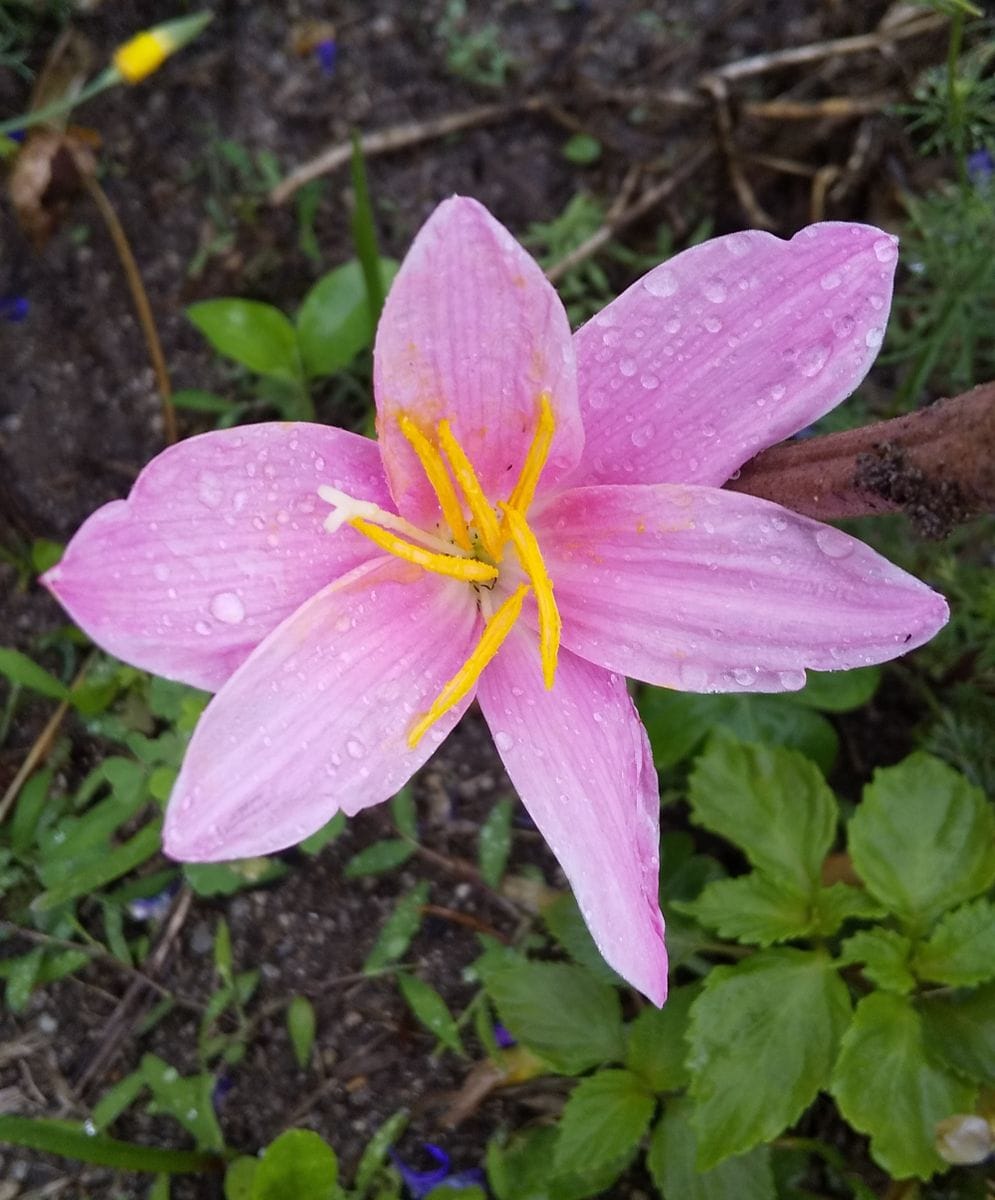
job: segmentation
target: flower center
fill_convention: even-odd
[[[424,530],[396,514],[327,486],[318,488],[319,496],[335,509],[324,522],[327,532],[336,532],[345,522],[387,552],[424,569],[469,583],[477,592],[477,601],[485,622],[482,636],[466,662],[444,687],[428,711],[416,720],[408,734],[408,745],[414,749],[428,728],[468,694],[517,622],[528,594],[533,592],[537,603],[541,660],[545,685],[551,689],[555,676],[561,625],[551,582],[536,538],[526,519],[552,443],[555,421],[548,392],[539,396],[537,425],[521,473],[507,500],[489,501],[473,466],[446,419],[439,423],[430,437],[404,413],[399,416],[399,429],[414,451],[438,500],[442,521],[435,532]],[[489,593],[501,576],[500,565],[509,542],[529,583],[521,584],[495,609]]]

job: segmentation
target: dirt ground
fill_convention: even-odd
[[[200,40],[134,91],[115,88],[81,109],[74,119],[99,134],[102,184],[130,237],[149,294],[175,386],[227,390],[230,378],[183,315],[185,304],[220,295],[252,296],[292,310],[321,270],[298,250],[294,205],[270,206],[262,184],[235,205],[216,179],[219,138],[274,155],[285,172],[348,136],[500,103],[510,107],[500,118],[402,150],[369,155],[368,168],[383,250],[398,257],[436,202],[455,191],[478,197],[514,232],[554,218],[581,189],[613,203],[625,243],[646,249],[660,224],[668,224],[677,244],[706,217],[716,233],[769,221],[786,235],[813,217],[893,221],[897,190],[921,169],[887,106],[907,98],[918,71],[945,54],[944,30],[916,9],[916,34],[737,74],[719,68],[792,47],[874,33],[889,5],[838,0],[732,0],[470,3],[467,28],[496,24],[509,64],[500,89],[453,74],[439,28],[447,3],[203,0],[216,18]],[[219,1109],[229,1144],[253,1153],[288,1124],[311,1126],[332,1141],[348,1166],[381,1120],[403,1106],[414,1114],[402,1148],[414,1155],[421,1140],[444,1141],[459,1169],[479,1165],[486,1140],[503,1123],[512,1127],[559,1102],[555,1084],[490,1100],[451,1131],[438,1123],[467,1069],[450,1056],[431,1057],[432,1040],[412,1022],[391,981],[354,979],[395,897],[419,880],[430,880],[435,908],[412,949],[427,978],[457,1011],[472,992],[460,973],[477,953],[476,926],[510,937],[517,922],[501,899],[460,872],[459,860],[474,860],[477,822],[510,787],[480,720],[471,714],[416,782],[424,854],[377,881],[346,882],[341,867],[361,846],[389,833],[387,812],[365,813],[317,859],[298,858],[282,882],[226,901],[192,901],[158,978],[179,994],[204,1000],[211,990],[210,933],[222,911],[230,922],[237,968],[262,968],[258,1005],[301,991],[314,999],[318,1018],[318,1067],[305,1075],[294,1063],[280,1011],[265,1018]],[[0,323],[0,541],[65,540],[96,506],[125,492],[139,468],[163,446],[162,408],[112,242],[89,198],[78,196],[44,250],[37,253],[0,202],[0,296],[24,296],[30,309],[22,323]],[[178,1009],[142,1043],[125,1028],[102,1063],[97,1057],[129,980],[98,968],[41,992],[22,1017],[0,1016],[0,1046],[31,1039],[33,1053],[0,1069],[0,1088],[17,1088],[26,1113],[80,1115],[148,1049],[163,1054],[181,1071],[195,1069],[194,1017]],[[38,637],[65,619],[40,588],[18,588],[14,569],[0,563],[0,642],[34,652]],[[131,1196],[95,1170],[59,1191],[63,1162],[0,1152],[0,1198],[53,1182],[52,1196]],[[114,0],[74,19],[100,61],[131,32],[173,13],[171,4]],[[346,169],[329,176],[315,226],[326,270],[350,255]],[[9,783],[51,710],[40,702],[25,706],[0,755],[0,790]],[[294,46],[307,20],[334,21],[338,54],[333,73]],[[554,862],[526,823],[516,826],[513,863],[536,862],[552,885],[563,884]],[[579,130],[599,138],[604,151],[593,165],[574,165],[562,154],[565,140]],[[24,110],[29,89],[14,72],[0,70],[0,117]],[[640,199],[701,153],[699,168],[632,221]],[[231,217],[231,238],[195,275],[190,268],[215,234],[218,205]],[[135,1119],[123,1132],[177,1144],[175,1124]],[[60,25],[39,21],[28,63],[38,69]],[[70,721],[73,768],[80,771],[97,751]],[[221,1195],[218,1183],[188,1181],[173,1188],[178,1199]],[[648,1179],[633,1174],[611,1194],[634,1198],[652,1193]],[[320,402],[321,418],[348,424],[357,417]],[[834,96],[850,101],[831,118],[817,104]],[[208,427],[181,413],[182,435]]]

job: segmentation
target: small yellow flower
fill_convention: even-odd
[[[211,19],[211,13],[201,13],[194,16],[167,21],[137,34],[117,48],[113,55],[113,66],[124,80],[131,84],[139,82],[158,69],[167,58],[199,35]]]

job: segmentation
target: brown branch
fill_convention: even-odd
[[[826,520],[902,511],[909,518],[920,535],[940,539],[959,524],[979,514],[995,511],[995,382],[991,382],[908,415],[853,430],[770,447],[744,466],[738,477],[724,485],[729,489],[771,500],[804,515]]]

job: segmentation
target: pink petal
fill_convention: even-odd
[[[432,727],[413,751],[407,745],[407,731],[470,654],[480,627],[472,589],[385,556],[359,567],[310,599],[255,650],[207,707],[190,744],[168,807],[164,836],[166,853],[182,860],[207,861],[267,854],[299,842],[341,810],[349,815],[389,797],[428,759],[468,706],[469,698]]]
[[[379,431],[386,470],[399,511],[415,521],[437,520],[439,509],[419,464],[399,429],[398,416],[405,412],[429,435],[443,417],[449,420],[492,502],[509,497],[535,431],[541,393],[549,392],[556,417],[556,434],[542,480],[544,486],[576,465],[584,437],[577,403],[574,357],[568,322],[562,304],[535,261],[477,201],[455,196],[440,205],[419,232],[390,290],[377,333],[374,366]]]
[[[609,965],[656,1004],[663,1004],[667,993],[667,960],[658,895],[659,835],[658,783],[647,738],[621,678],[561,650],[554,689],[544,689],[536,638],[520,625],[510,636],[480,681],[478,698],[508,773],[522,800],[564,870],[597,946]]]
[[[871,226],[825,223],[807,227],[787,243],[765,232],[743,232],[717,238],[679,254],[635,284],[575,334],[581,403],[587,437],[584,460],[573,477],[580,484],[684,482],[721,485],[751,456],[807,426],[853,392],[875,359],[888,316],[897,256],[896,240]]]
[[[843,669],[892,659],[927,641],[947,621],[945,599],[849,535],[755,497],[695,486],[636,485],[582,488],[560,494],[545,505],[534,521],[563,621],[562,643],[594,663],[645,681],[690,692],[794,690],[804,685],[804,669]]]
[[[371,543],[347,527],[330,536],[322,527],[331,510],[316,494],[320,484],[330,484],[383,505],[391,505],[375,442],[345,431],[314,424],[270,423],[205,434],[172,446],[144,467],[127,500],[110,502],[91,516],[72,539],[61,562],[46,574],[44,582],[97,645],[139,667],[210,690],[218,689],[258,643],[317,590],[371,556]]]

